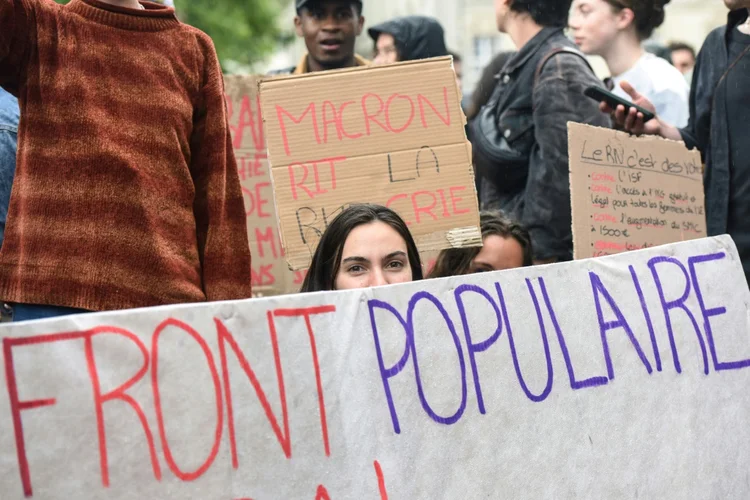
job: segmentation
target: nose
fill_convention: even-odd
[[[325,17],[321,27],[323,31],[330,32],[336,32],[340,31],[340,27],[336,18],[335,15],[332,14]]]
[[[380,286],[388,284],[385,278],[385,274],[384,274],[383,270],[378,268],[379,269],[373,269],[371,276],[370,285],[368,286],[373,287]]]

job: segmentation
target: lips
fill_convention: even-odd
[[[324,50],[329,51],[336,51],[340,49],[342,44],[342,40],[335,38],[327,38],[320,41],[319,44]]]

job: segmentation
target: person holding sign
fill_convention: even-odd
[[[414,281],[423,279],[421,260],[414,239],[402,218],[394,210],[378,205],[363,204],[351,206],[340,213],[331,223],[321,237],[301,289],[300,293],[363,288]]]
[[[621,82],[626,81],[640,89],[656,107],[657,114],[669,122],[683,127],[687,124],[689,114],[688,107],[689,87],[681,73],[669,62],[646,51],[642,44],[665,19],[664,6],[670,0],[575,0],[569,22],[576,43],[585,54],[603,56],[612,74],[612,78],[608,80],[613,92],[620,97],[629,99],[628,95],[620,86]]]
[[[567,123],[571,121],[607,127],[611,123],[599,113],[595,102],[583,95],[584,90],[591,85],[603,87],[586,60],[564,33],[572,0],[496,0],[497,27],[512,38],[519,51],[504,67],[498,77],[498,83],[489,101],[469,125],[477,174],[480,178],[480,205],[483,210],[501,210],[527,228],[532,236],[535,262],[541,263],[570,260],[572,256],[571,212],[567,140]]]
[[[531,266],[533,252],[529,233],[517,223],[508,219],[498,212],[482,212],[480,216],[483,243],[483,247],[455,248],[441,251],[428,278],[438,278],[485,272],[489,272]]]
[[[750,18],[748,14],[750,0],[723,0],[730,11],[727,25],[716,29],[707,38],[699,54],[694,71],[690,102],[690,119],[686,127],[679,128],[659,116],[645,123],[642,115],[633,108],[626,110],[623,105],[614,109],[601,102],[602,111],[612,114],[616,122],[626,130],[637,135],[648,134],[684,142],[689,149],[698,148],[706,164],[705,179],[707,231],[709,236],[729,233],[737,245],[742,261],[746,279],[750,283],[750,173],[750,143],[746,138],[746,120],[750,113]],[[655,105],[634,87],[624,83],[623,87],[635,104],[650,111],[655,111]]]
[[[0,0],[0,85],[19,97],[23,118],[18,137],[18,160],[5,237],[0,255],[0,297],[14,304],[16,320],[50,316],[79,310],[96,311],[251,297],[250,258],[243,202],[227,119],[221,68],[211,39],[199,30],[181,23],[171,7],[133,0],[73,0],[64,6],[45,0]]]
[[[358,0],[296,0],[296,15],[294,23],[297,36],[304,39],[307,51],[296,67],[271,71],[268,75],[297,74],[368,65],[369,61],[355,54],[355,40],[362,32],[365,20],[362,14],[363,3]]]

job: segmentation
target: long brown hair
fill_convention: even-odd
[[[314,253],[311,264],[299,293],[335,290],[335,282],[341,263],[341,259],[344,245],[351,231],[358,226],[378,221],[384,222],[393,228],[405,240],[413,281],[421,280],[423,276],[421,261],[415,242],[408,228],[402,218],[395,212],[387,207],[371,204],[356,204],[350,206],[343,211],[332,221],[323,234]]]
[[[481,212],[480,217],[480,223],[483,239],[494,235],[506,238],[512,237],[518,242],[523,251],[523,267],[531,266],[533,261],[532,243],[528,231],[519,224],[509,219],[498,212]],[[481,247],[471,247],[469,248],[459,248],[443,250],[439,255],[435,265],[427,278],[438,278],[468,274],[473,261],[481,250]]]

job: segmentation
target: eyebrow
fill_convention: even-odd
[[[359,256],[351,256],[353,257],[348,257],[343,260],[342,264],[350,263],[354,262],[359,263],[370,263],[369,259]],[[397,257],[407,257],[406,253],[402,251],[396,251],[389,254],[382,259],[387,260]]]

